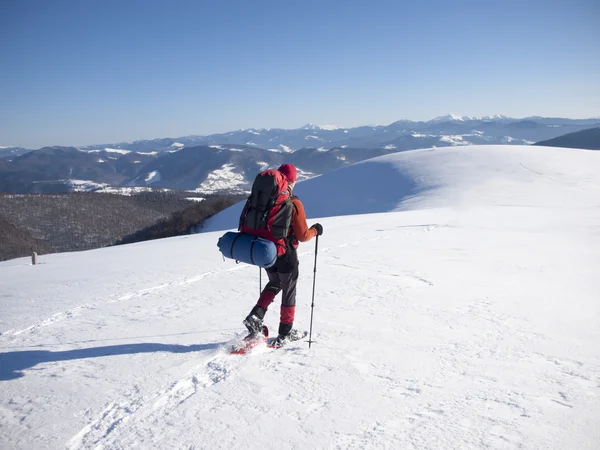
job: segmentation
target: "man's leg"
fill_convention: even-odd
[[[279,277],[281,285],[283,291],[281,309],[279,331],[279,336],[284,337],[288,335],[292,329],[295,315],[297,281],[299,276],[298,265],[296,265],[291,273],[280,273]]]
[[[257,303],[257,307],[261,307],[266,311],[276,296],[282,289],[282,284],[279,275],[276,271],[267,271],[269,281],[263,290],[259,298]]]
[[[273,271],[267,271],[269,281],[263,290],[256,304],[243,322],[248,329],[250,333],[255,334],[259,333],[262,329],[262,322],[269,306],[273,301],[275,297],[282,289],[281,281],[280,281],[278,272]]]

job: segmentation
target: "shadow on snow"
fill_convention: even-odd
[[[0,353],[0,381],[7,381],[25,376],[21,371],[32,368],[41,363],[64,361],[110,356],[160,352],[181,353],[190,353],[216,349],[225,343],[215,343],[192,345],[183,345],[152,343],[140,343],[136,344],[128,344],[96,347],[56,352],[43,350],[20,351]]]

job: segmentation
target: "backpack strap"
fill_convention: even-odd
[[[290,197],[290,199],[292,202],[293,207],[296,212],[297,215],[299,213],[297,205],[293,202],[294,199],[298,199],[298,197],[297,196],[292,194]]]
[[[234,259],[233,258],[233,251],[235,243],[237,240],[241,235],[239,232],[233,240],[231,244],[230,251],[230,258]]]

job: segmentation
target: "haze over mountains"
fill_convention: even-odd
[[[0,147],[0,191],[20,193],[40,193],[78,191],[131,192],[133,188],[159,188],[189,190],[204,194],[245,192],[258,171],[287,162],[298,166],[301,179],[309,178],[350,164],[381,155],[420,148],[488,144],[531,144],[600,125],[600,119],[569,119],[534,117],[516,119],[498,115],[479,118],[474,117],[447,115],[425,122],[402,120],[386,126],[378,125],[347,128],[309,124],[297,129],[247,129],[205,136],[191,136],[84,146],[80,148],[68,147],[48,147],[35,151],[14,147]]]

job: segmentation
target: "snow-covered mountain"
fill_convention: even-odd
[[[84,252],[41,256],[35,267],[25,258],[0,263],[0,447],[14,449],[47,448],[89,449],[98,448],[501,448],[596,449],[600,436],[596,418],[600,415],[599,284],[600,152],[517,146],[479,147],[475,146],[411,151],[368,160],[298,184],[297,190],[313,223],[319,220],[325,231],[319,242],[312,348],[302,341],[280,350],[259,349],[246,357],[227,355],[226,346],[243,328],[241,321],[257,299],[257,268],[223,260],[216,247],[220,231]],[[315,241],[301,245],[296,326],[304,330],[310,326]],[[230,210],[215,218],[213,228],[235,227],[236,217]],[[266,316],[267,326],[277,329],[279,298]]]
[[[426,123],[432,124],[436,123],[451,122],[456,121],[454,122],[481,121],[516,121],[516,119],[511,118],[498,114],[490,115],[481,117],[473,116],[463,116],[452,114],[448,114],[450,115],[440,116],[430,120]]]
[[[21,155],[16,154],[0,159],[0,191],[27,193],[34,192],[56,192],[87,189],[105,189],[97,186],[106,185],[111,192],[120,187],[151,187],[192,190],[204,194],[247,191],[257,171],[286,162],[297,165],[303,178],[320,175],[356,162],[385,154],[421,148],[493,144],[527,145],[545,139],[588,128],[595,120],[547,119],[534,118],[513,119],[498,115],[485,117],[472,117],[448,115],[425,122],[402,120],[386,126],[367,126],[351,128],[309,124],[294,130],[272,129],[248,129],[208,136],[193,136],[90,146],[66,151],[61,147],[52,147]]]
[[[440,139],[446,136],[461,135],[465,141],[474,144],[482,143],[477,141],[470,142],[469,137],[480,132],[490,144],[502,144],[508,137],[517,145],[530,143],[552,138],[571,132],[579,131],[594,124],[600,124],[599,119],[586,119],[578,120],[570,119],[531,117],[524,119],[512,118],[497,114],[483,117],[462,116],[450,114],[427,121],[400,120],[389,125],[363,126],[346,128],[333,125],[317,125],[309,123],[297,129],[253,128],[203,136],[191,136],[124,143],[94,145],[81,148],[84,150],[95,150],[107,148],[125,149],[138,152],[165,151],[173,150],[175,146],[220,145],[224,144],[251,146],[278,151],[285,149],[297,150],[306,147],[323,147],[327,149],[337,147],[383,148],[395,139],[417,133],[434,136]],[[429,143],[422,143],[421,148],[429,147]],[[414,149],[410,146],[398,150]],[[523,122],[527,123],[531,126],[523,126]]]

